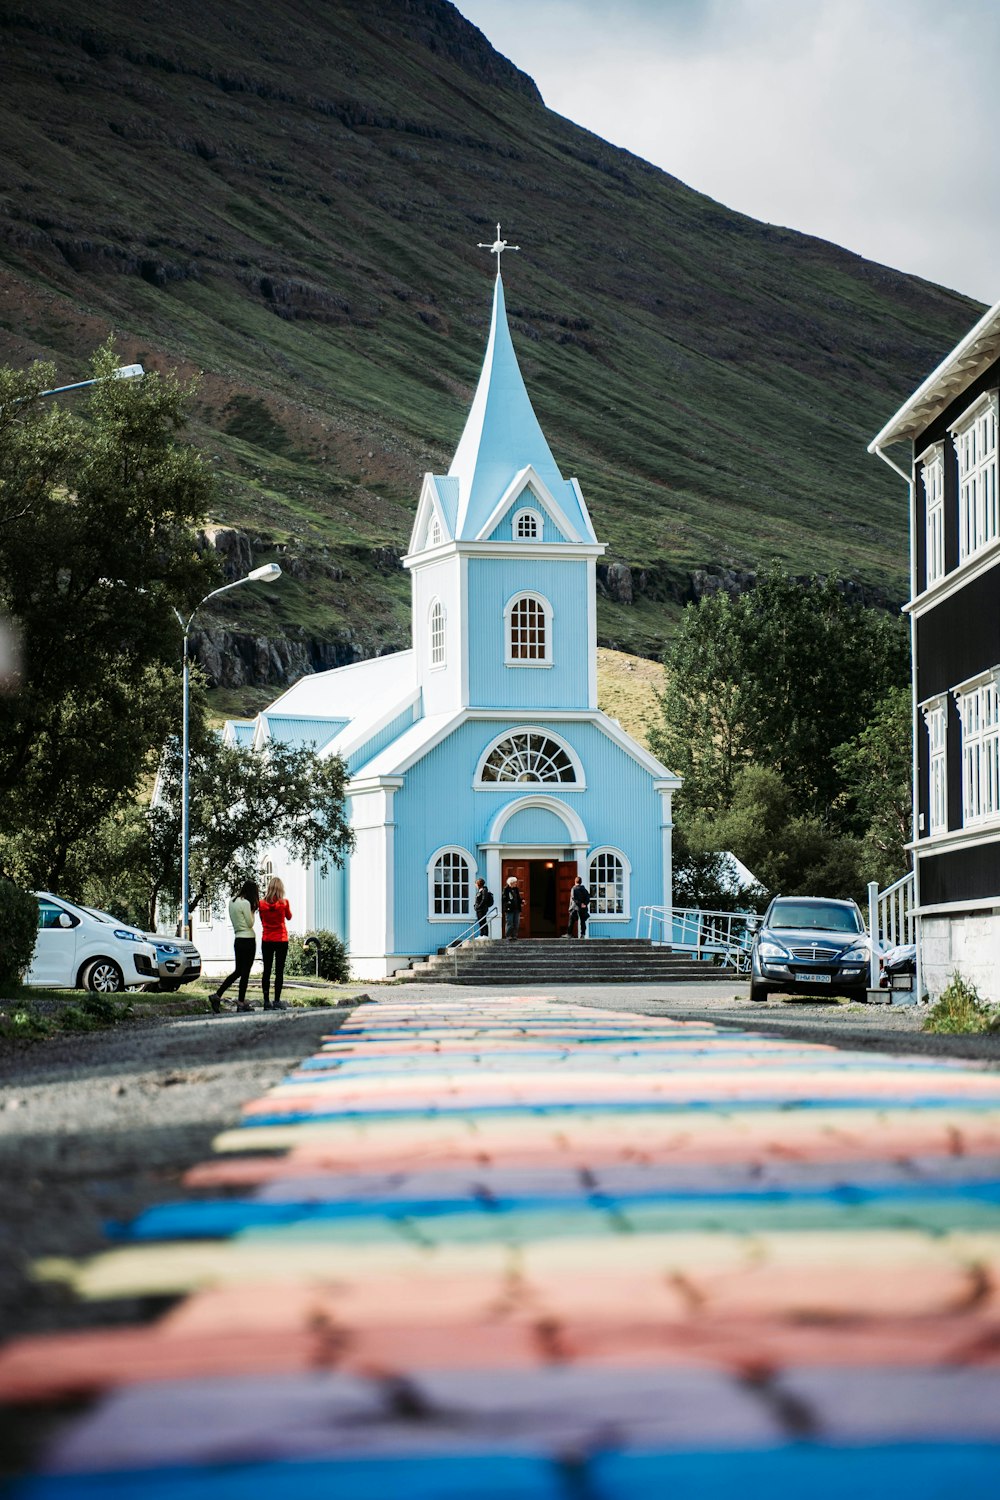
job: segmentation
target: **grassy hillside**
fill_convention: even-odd
[[[905,504],[900,482],[864,453],[869,436],[981,311],[972,301],[815,240],[748,220],[546,110],[534,87],[444,0],[193,1],[37,0],[26,7],[0,3],[4,87],[0,112],[0,357],[13,364],[50,356],[70,380],[89,351],[113,329],[125,359],[202,374],[195,432],[220,480],[215,520],[250,530],[261,557],[277,550],[291,566],[284,584],[257,599],[231,595],[221,619],[239,628],[349,643],[363,653],[405,641],[409,586],[396,561],[408,538],[422,471],[447,469],[480,368],[490,305],[491,259],[476,247],[499,219],[521,252],[505,264],[508,310],[528,387],[563,472],[580,477],[600,535],[637,580],[633,603],[601,599],[601,640],[643,652],[657,650],[697,568],[751,569],[775,556],[796,570],[837,569],[894,599],[905,594]]]

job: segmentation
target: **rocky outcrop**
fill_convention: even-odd
[[[252,543],[247,533],[241,530],[224,526],[208,525],[198,533],[198,546],[201,551],[208,549],[214,550],[219,556],[227,584],[245,576],[254,567]]]
[[[248,686],[287,686],[307,674],[349,664],[379,654],[378,650],[352,639],[349,632],[340,638],[332,640],[307,637],[300,639],[260,636],[213,627],[192,630],[190,638],[192,658],[202,670],[210,687],[237,688]]]
[[[714,563],[687,572],[665,562],[658,561],[641,568],[618,562],[599,564],[597,568],[597,593],[613,602],[629,606],[644,599],[684,606],[723,593],[735,598],[754,589],[759,576],[757,570],[741,570]],[[850,602],[896,614],[904,601],[886,590],[850,579],[840,579],[837,587]],[[803,584],[809,582],[808,575],[800,575],[796,580]]]

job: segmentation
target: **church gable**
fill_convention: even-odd
[[[518,473],[498,502],[476,539],[495,542],[556,543],[580,542],[584,540],[552,492],[530,465]]]
[[[458,499],[458,482],[446,476],[437,476],[426,474],[410,539],[409,552],[415,553],[431,549],[453,540]]]

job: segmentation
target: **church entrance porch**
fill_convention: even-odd
[[[512,875],[517,878],[523,899],[519,936],[523,938],[554,938],[564,936],[568,929],[568,911],[570,891],[577,874],[577,863],[554,856],[537,858],[508,858],[502,860],[502,884]]]

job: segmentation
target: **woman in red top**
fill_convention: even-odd
[[[286,898],[283,882],[276,877],[272,877],[258,908],[262,929],[262,951],[263,965],[262,986],[264,998],[263,1010],[285,1008],[281,998],[284,970],[288,947],[288,936],[286,922],[292,918],[291,908]],[[270,983],[272,964],[274,969],[274,1002],[270,1001]]]

